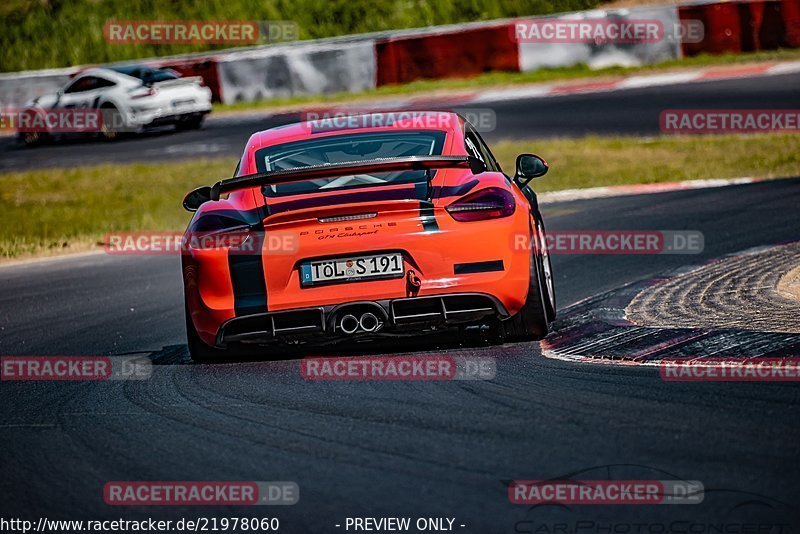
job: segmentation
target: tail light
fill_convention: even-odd
[[[130,99],[137,99],[151,96],[155,96],[158,92],[157,89],[150,87],[142,87],[130,93]]]
[[[241,229],[251,227],[248,223],[236,217],[232,217],[226,214],[210,212],[203,215],[196,220],[192,226],[191,231],[199,233],[215,233]]]
[[[192,226],[188,234],[188,245],[193,248],[200,249],[237,248],[247,245],[253,235],[252,228],[249,224],[239,219],[221,215],[209,213],[199,218]]]
[[[512,215],[515,209],[515,203],[513,195],[506,190],[496,187],[490,187],[470,194],[456,201],[445,208],[454,219],[461,222],[466,222],[500,218]]]

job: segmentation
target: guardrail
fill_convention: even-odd
[[[471,76],[490,71],[527,71],[585,63],[593,67],[642,65],[703,53],[734,53],[800,46],[800,0],[735,0],[699,2],[677,5],[588,11],[533,18],[512,19],[369,34],[199,54],[125,62],[170,67],[187,76],[202,76],[216,102],[230,103],[291,96],[361,91],[389,84],[407,83],[419,79],[435,79]],[[519,42],[513,33],[517,22],[590,20],[621,21],[634,19],[658,20],[666,28],[676,28],[683,22],[700,21],[704,30],[702,40],[688,40],[670,30],[658,41],[615,44],[610,42]],[[83,67],[0,74],[0,106],[19,106],[29,99],[59,89]]]

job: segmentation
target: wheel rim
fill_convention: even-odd
[[[104,137],[108,139],[115,139],[117,136],[117,131],[110,126],[104,115],[103,122],[101,127],[101,131]],[[118,111],[114,108],[103,108],[107,112],[111,119],[111,122],[115,122],[118,115]]]
[[[115,138],[116,136],[116,132],[112,130],[106,125],[104,124],[102,128],[102,132],[105,137],[111,139]]]
[[[541,254],[546,287],[548,295],[548,302],[553,310],[555,309],[554,290],[549,252],[547,246],[545,235],[541,226],[537,224],[537,229],[541,250]]]

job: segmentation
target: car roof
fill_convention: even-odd
[[[132,81],[132,77],[125,76],[114,70],[103,67],[92,67],[78,72],[70,81],[70,83],[80,78],[91,76],[98,77],[117,82],[124,80]]]
[[[157,68],[141,65],[125,65],[127,66],[103,67],[91,67],[81,71],[74,76],[71,81],[88,76],[96,76],[111,80],[118,81],[124,80],[130,82],[147,82],[152,73],[168,72],[179,77],[179,74],[167,68]]]
[[[173,70],[168,68],[161,68],[144,65],[126,65],[124,66],[120,66],[108,67],[109,70],[144,81],[151,79],[156,75],[167,73],[171,76],[179,77],[179,74]]]
[[[355,114],[335,113],[306,113],[307,117],[314,119],[285,125],[254,133],[248,142],[248,150],[251,151],[284,143],[332,136],[376,132],[409,131],[443,131],[449,134],[461,133],[464,121],[457,113],[440,111],[387,111]]]

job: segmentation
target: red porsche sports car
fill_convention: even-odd
[[[302,122],[255,133],[250,138],[233,177],[189,192],[183,206],[194,214],[186,232],[182,258],[188,343],[193,359],[206,360],[224,356],[246,345],[296,344],[415,334],[453,328],[491,330],[510,340],[531,340],[545,337],[556,310],[550,261],[545,244],[545,228],[529,181],[548,172],[547,162],[533,153],[518,156],[514,176],[506,176],[478,132],[458,114],[441,112],[372,113]]]

